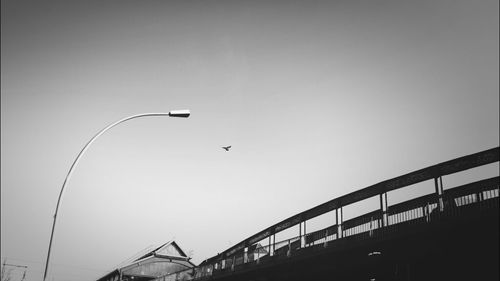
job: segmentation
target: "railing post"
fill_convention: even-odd
[[[424,212],[424,214],[426,218],[426,222],[429,222],[430,220],[430,206],[428,201],[426,205],[425,206],[424,208],[423,206]]]
[[[276,243],[275,238],[275,234],[273,234],[273,256],[275,252],[275,245]]]
[[[387,194],[386,192],[379,195],[380,199],[380,203],[381,215],[382,215],[381,220],[382,224],[381,222],[382,227],[384,227],[388,225],[387,209],[388,209],[387,204]]]
[[[373,224],[372,226],[373,222],[373,215],[370,219],[369,230],[369,236],[372,237],[373,235]]]
[[[443,188],[442,177],[440,176],[436,178],[434,178],[436,194],[438,199],[438,203],[439,209],[441,211],[445,210],[444,209],[443,195],[444,191]]]
[[[343,214],[342,207],[336,209],[336,221],[338,230],[337,233],[337,238],[341,238],[343,237],[342,228]]]
[[[244,264],[248,262],[248,247],[245,247],[244,250],[243,262]]]
[[[299,247],[302,248],[302,222],[300,222],[299,225]]]
[[[305,247],[306,229],[306,222],[304,221],[299,223],[299,248],[303,248]],[[302,226],[303,224],[303,227]],[[303,229],[303,232],[302,230]]]
[[[385,211],[384,216],[386,221],[386,225],[389,225],[389,220],[388,209],[388,205],[387,192],[384,193],[385,203]]]
[[[306,221],[303,222],[304,229],[303,233],[304,232],[302,239],[301,237],[301,248],[302,248],[307,246],[306,241],[307,236],[306,225]]]
[[[288,242],[288,246],[287,257],[290,257],[291,255],[291,239],[289,239]]]
[[[273,256],[272,250],[272,246],[271,242],[272,236],[269,236],[268,242],[268,246],[269,256]]]
[[[275,250],[275,234],[271,235],[273,236],[269,236],[269,254],[270,256],[274,256]],[[272,239],[272,244],[271,242]]]
[[[482,191],[478,191],[480,192],[476,193],[476,202],[480,202],[483,201],[483,193]]]

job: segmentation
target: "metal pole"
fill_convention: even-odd
[[[46,262],[44,272],[43,281],[46,281],[47,277],[49,263],[51,250],[58,212],[62,198],[63,193],[67,183],[72,175],[74,169],[80,160],[82,156],[92,143],[100,136],[113,127],[123,122],[136,118],[150,116],[161,116],[184,117],[189,117],[189,111],[184,111],[180,114],[172,111],[168,113],[146,113],[134,115],[121,119],[109,125],[97,133],[83,148],[79,153],[74,161],[71,166],[68,172],[61,188],[56,206],[55,212],[53,217],[53,221]]]

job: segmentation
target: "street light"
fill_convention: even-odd
[[[53,239],[56,222],[57,215],[61,200],[63,192],[68,181],[74,169],[78,163],[81,157],[92,143],[100,136],[108,130],[117,125],[128,120],[137,118],[141,117],[154,116],[160,116],[177,117],[186,118],[190,116],[190,110],[174,110],[167,113],[146,113],[134,115],[124,118],[113,123],[109,125],[97,133],[83,148],[79,153],[70,168],[63,183],[58,199],[55,211],[54,216],[51,234],[45,268],[44,274],[43,281],[46,281],[51,250],[52,243]]]

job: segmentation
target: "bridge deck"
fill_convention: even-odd
[[[373,278],[387,280],[452,280],[469,280],[473,279],[498,280],[498,246],[499,176],[445,190],[442,186],[442,176],[499,161],[499,147],[455,159],[382,182],[330,201],[291,217],[248,238],[220,254],[205,261],[196,268],[160,277],[155,281],[180,280],[312,280],[316,278],[342,280],[369,280]],[[436,193],[426,195],[389,206],[387,202],[387,192],[430,179],[434,180]],[[380,196],[380,209],[343,221],[342,207],[374,196]],[[307,220],[333,210],[337,214],[336,223],[314,232],[304,233]],[[301,235],[278,242],[274,240],[275,234],[298,224]],[[268,239],[267,246],[259,243]]]

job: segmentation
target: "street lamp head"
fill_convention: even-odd
[[[188,110],[171,110],[168,115],[171,117],[179,117],[186,118],[190,116],[190,111]]]

